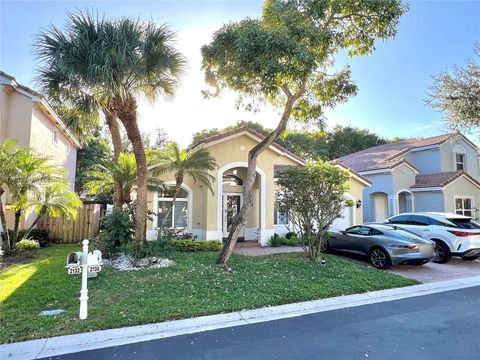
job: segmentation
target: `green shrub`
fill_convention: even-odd
[[[195,240],[171,240],[171,244],[177,251],[188,252],[197,252],[220,251],[222,248],[222,242],[218,240],[199,240],[201,241]]]
[[[113,256],[117,252],[118,248],[115,244],[116,244],[116,240],[109,231],[103,230],[96,235],[90,239],[90,246],[92,250],[101,250],[103,258],[109,258]]]
[[[23,239],[17,243],[15,249],[16,250],[18,254],[24,255],[27,257],[32,257],[37,253],[40,248],[40,245],[38,241],[30,239]]]
[[[18,239],[22,239],[26,237],[38,241],[40,246],[44,247],[48,246],[49,238],[49,230],[43,229],[39,229],[34,228],[30,232],[29,234],[27,230],[19,230],[18,235]],[[10,239],[11,238],[13,234],[13,230],[9,230]]]
[[[290,238],[295,237],[296,239],[297,235],[295,232],[289,231],[291,232],[288,232],[285,236],[286,239],[292,239]]]
[[[112,213],[106,216],[103,221],[103,225],[104,231],[108,232],[110,237],[115,240],[113,245],[117,248],[119,248],[129,243],[133,240],[133,234],[134,223],[131,216],[129,209],[123,210],[115,208]]]
[[[278,234],[273,234],[275,235],[271,237],[270,241],[270,245],[274,247],[285,246],[298,246],[300,243],[297,237],[296,236],[292,236],[289,238],[279,236]]]

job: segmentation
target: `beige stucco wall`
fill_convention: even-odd
[[[2,108],[1,112],[0,141],[2,142],[7,139],[12,138],[18,141],[19,145],[24,146],[30,146],[31,119],[33,103],[29,97],[15,91],[7,92],[9,88],[2,85],[2,88],[0,93]]]
[[[247,158],[249,150],[258,143],[257,141],[246,135],[242,135],[218,143],[214,143],[207,147],[210,152],[217,162],[218,170],[211,173],[217,179],[213,186],[214,191],[213,195],[204,185],[194,184],[192,179],[186,177],[185,182],[192,190],[193,194],[193,200],[192,229],[202,229],[204,233],[217,231],[218,185],[218,176],[219,170],[230,164],[237,164],[238,175],[245,180],[246,169],[241,167],[241,163],[247,163]],[[264,174],[265,178],[265,228],[273,230],[274,184],[274,165],[287,165],[298,166],[298,163],[273,150],[268,149],[258,157],[257,166]],[[250,214],[248,215],[246,228],[256,228],[260,227],[260,218],[261,176],[257,173],[257,178],[253,188],[255,205]],[[242,192],[241,189],[233,187],[222,187],[223,192]],[[150,211],[154,209],[153,201],[155,196],[151,192],[149,195],[149,205]],[[165,181],[169,181],[173,180],[173,174],[166,174],[159,177]],[[147,228],[151,230],[154,228],[151,222]]]
[[[441,168],[442,172],[456,171],[454,157],[457,152],[465,154],[465,171],[479,181],[480,179],[480,156],[475,148],[461,137],[459,137],[451,141],[447,141],[440,146],[441,156]]]
[[[471,182],[464,177],[461,177],[451,183],[445,187],[444,192],[444,196],[445,212],[450,212],[455,213],[455,204],[454,202],[455,196],[470,196],[474,197],[474,202],[473,206],[480,209],[480,189]],[[480,213],[476,212],[476,218],[480,217]]]
[[[363,197],[363,190],[365,189],[366,185],[358,180],[352,177],[349,182],[349,188],[348,192],[353,196],[355,197],[356,201],[360,201],[362,202],[362,206],[359,208],[356,207],[356,203],[354,206],[356,219],[355,220],[355,221],[358,225],[363,223],[363,211],[362,207],[364,202]]]

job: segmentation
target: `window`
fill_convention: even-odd
[[[456,153],[455,156],[455,166],[457,171],[461,170],[465,170],[465,154],[460,153]]]
[[[52,140],[54,144],[58,144],[59,142],[59,133],[57,129],[54,129],[53,132],[52,136]]]
[[[367,227],[361,226],[355,226],[346,230],[347,235],[348,234],[360,235],[367,236],[372,234],[370,233],[372,229]]]
[[[176,199],[175,203],[173,203],[173,199],[175,192],[175,187],[171,186],[159,192],[158,202],[157,225],[159,227],[164,226],[174,228],[184,228],[188,227],[188,193],[185,189],[181,188]]]
[[[288,225],[289,222],[288,215],[280,212],[277,208],[276,206],[274,209],[274,225]]]
[[[461,215],[468,216],[473,218],[475,217],[474,204],[473,205],[474,200],[473,197],[455,197],[455,213]]]
[[[400,216],[396,216],[390,219],[389,218],[389,223],[394,224],[407,224],[410,217],[410,215],[398,215]]]
[[[425,226],[426,226],[430,225],[430,221],[428,217],[425,216],[413,215],[409,218],[408,225]]]

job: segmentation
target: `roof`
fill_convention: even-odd
[[[428,138],[416,138],[404,139],[394,142],[369,148],[365,150],[341,157],[337,159],[350,168],[358,172],[382,169],[388,169],[397,166],[401,160],[400,156],[413,149],[442,144],[452,137],[455,133],[450,133]],[[409,165],[414,168],[410,163]]]
[[[215,143],[227,140],[229,138],[239,136],[245,134],[259,141],[263,140],[265,137],[264,135],[254,130],[247,126],[244,126],[216,135],[205,138],[200,141],[193,146],[197,146],[203,144],[208,144]],[[302,165],[303,165],[307,162],[305,160],[278,144],[274,142],[270,146],[278,151],[291,158]]]
[[[480,183],[474,178],[467,173],[462,170],[460,171],[446,172],[417,175],[415,184],[411,186],[412,189],[419,188],[429,188],[438,187],[442,188],[446,186],[461,177],[464,176],[473,183],[480,188]]]
[[[363,176],[353,169],[350,168],[340,161],[338,160],[333,160],[332,163],[333,164],[337,165],[349,171],[352,175],[354,177],[361,182],[365,183],[367,186],[371,186],[372,184],[372,182],[367,178]]]
[[[51,121],[67,138],[77,149],[82,147],[78,140],[68,128],[57,113],[54,111],[45,99],[43,95],[36,91],[28,87],[18,83],[14,77],[0,70],[0,84],[8,85],[15,89],[16,91],[24,94],[25,95],[29,96],[34,103],[37,104],[40,109]]]

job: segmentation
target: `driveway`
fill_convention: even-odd
[[[480,275],[480,260],[471,261],[467,261],[457,258],[452,258],[447,264],[439,264],[431,262],[421,266],[397,266],[388,271],[404,277],[415,279],[423,283],[429,283],[438,281],[465,278]]]

